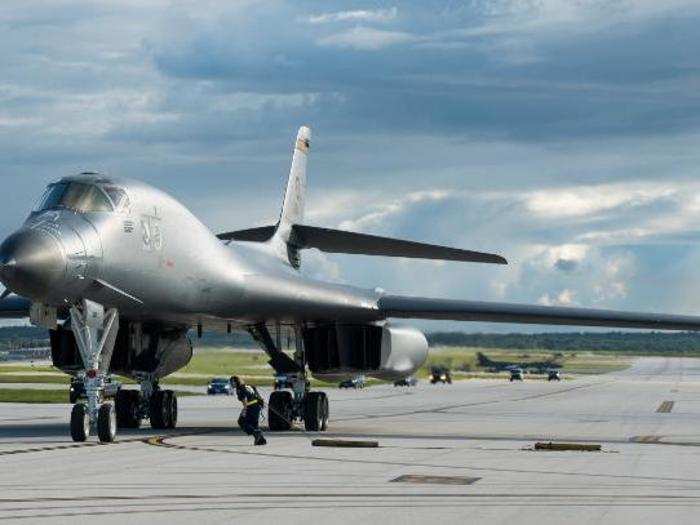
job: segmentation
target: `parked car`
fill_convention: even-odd
[[[402,379],[395,381],[394,384],[395,387],[400,386],[404,386],[409,387],[416,386],[418,382],[417,378],[414,376],[409,376]]]
[[[361,375],[343,381],[339,384],[339,388],[348,388],[361,389],[365,387],[365,376]]]
[[[511,371],[510,381],[523,381],[524,379],[524,371],[520,368],[513,368]]]
[[[548,371],[548,381],[561,381],[561,376],[559,371],[555,369],[552,369]]]
[[[213,378],[210,382],[207,389],[207,394],[210,395],[224,394],[225,395],[232,395],[234,392],[229,380],[225,378]]]
[[[452,384],[451,372],[448,368],[440,366],[436,366],[431,368],[430,381],[431,384],[435,384],[439,382],[443,383]]]

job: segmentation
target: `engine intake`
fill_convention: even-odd
[[[314,375],[334,379],[360,374],[365,374],[382,379],[402,378],[412,374],[426,361],[428,349],[428,343],[423,333],[414,328],[388,325],[369,325],[328,324],[304,330],[304,342],[309,368]]]
[[[120,325],[110,363],[108,368],[110,372],[134,378],[141,374],[151,374],[157,378],[162,378],[187,365],[192,356],[192,346],[184,328],[170,327],[153,324],[144,324],[137,322],[125,322]],[[50,339],[53,365],[67,373],[74,374],[84,368],[73,333],[68,327],[59,326],[57,330],[50,330]]]

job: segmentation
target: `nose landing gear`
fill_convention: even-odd
[[[85,299],[70,308],[71,327],[85,368],[83,383],[87,402],[74,405],[71,414],[71,435],[74,441],[85,441],[89,435],[92,428],[96,428],[98,437],[101,442],[111,442],[116,438],[117,420],[114,405],[106,401],[105,386],[109,382],[108,370],[119,326],[117,309],[111,309],[105,312],[104,307],[97,303]]]

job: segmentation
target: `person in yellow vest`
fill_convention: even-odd
[[[264,402],[262,397],[258,392],[256,388],[248,385],[238,376],[231,376],[230,381],[235,390],[238,400],[242,403],[243,407],[240,416],[238,420],[246,434],[254,436],[254,445],[266,445],[266,441],[259,426],[259,422],[261,411],[264,406]]]

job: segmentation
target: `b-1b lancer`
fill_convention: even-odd
[[[426,361],[429,344],[418,329],[393,325],[388,319],[403,318],[599,326],[700,331],[700,317],[410,297],[322,282],[300,274],[301,251],[314,248],[325,252],[505,264],[505,259],[496,255],[305,225],[306,166],[312,132],[302,126],[295,141],[292,163],[279,220],[274,225],[214,234],[176,199],[142,182],[88,173],[63,178],[51,184],[22,226],[0,245],[0,279],[7,288],[0,301],[1,317],[29,317],[32,323],[49,329],[53,364],[83,384],[84,392],[71,410],[71,438],[83,442],[95,429],[101,441],[114,441],[118,427],[137,427],[147,418],[153,428],[173,428],[177,421],[177,400],[173,392],[159,388],[159,380],[185,366],[193,355],[188,330],[248,330],[261,345],[278,375],[285,375],[288,388],[270,395],[269,429],[285,430],[298,420],[310,431],[326,430],[330,410],[325,393],[311,390],[308,375],[335,381],[361,374],[394,381],[411,375]],[[294,332],[296,344],[293,357],[282,351],[268,328],[282,325]],[[140,390],[115,388],[113,373],[137,380]]]

